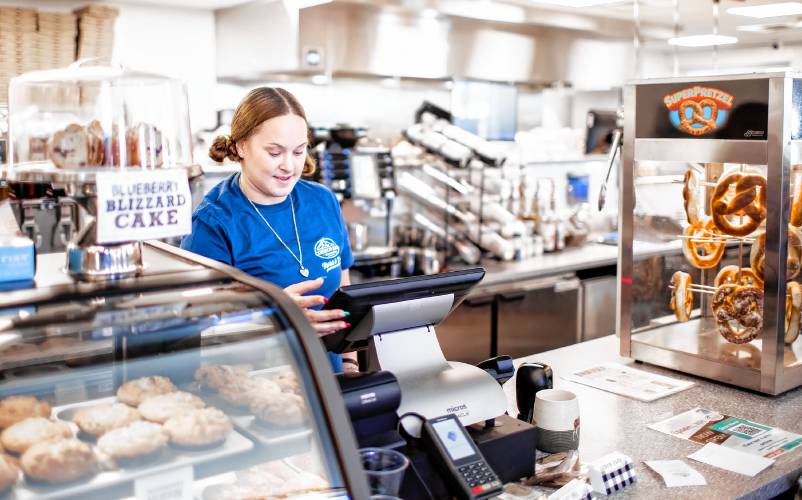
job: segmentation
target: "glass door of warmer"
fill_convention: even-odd
[[[722,363],[760,370],[764,322],[765,238],[768,197],[766,166],[718,163],[638,161],[634,166],[633,260],[631,321],[633,343],[641,343]],[[798,278],[800,242],[797,228],[788,227],[789,254],[797,258],[788,266],[789,280]]]

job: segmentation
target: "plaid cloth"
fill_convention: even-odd
[[[633,484],[637,481],[636,473],[631,458],[618,452],[613,452],[591,463],[589,467],[589,478],[595,491],[604,495],[609,495],[619,491]]]

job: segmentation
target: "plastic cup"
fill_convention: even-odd
[[[380,495],[397,496],[403,481],[404,475],[409,463],[407,457],[397,451],[379,448],[363,448],[359,450],[363,468],[366,474],[372,495]]]

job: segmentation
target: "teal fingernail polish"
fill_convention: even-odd
[[[351,313],[348,311],[344,311],[343,314],[344,317],[346,317],[350,316]]]

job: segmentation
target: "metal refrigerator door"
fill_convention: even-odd
[[[465,299],[460,306],[449,315],[441,324],[436,327],[437,336],[446,359],[450,361],[457,361],[472,364],[476,364],[490,357],[491,343],[492,299],[493,295]]]
[[[579,341],[581,330],[581,296],[580,281],[573,275],[531,280],[519,283],[508,291],[499,293],[498,332],[498,354],[517,358],[573,344]]]

